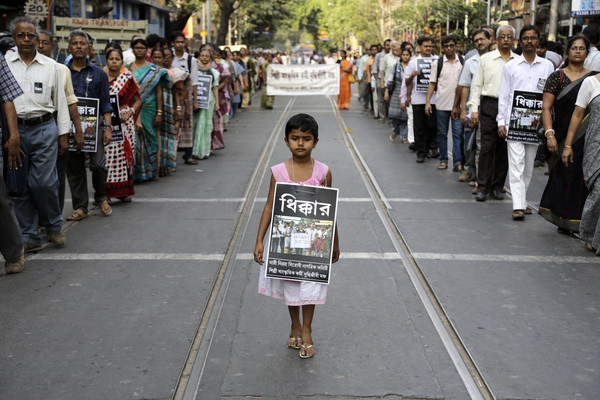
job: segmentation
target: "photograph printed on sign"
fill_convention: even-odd
[[[80,117],[81,125],[84,135],[84,145],[82,152],[97,152],[98,125],[99,123],[98,117],[99,105],[99,99],[79,97],[78,100],[77,106]],[[68,151],[76,151],[74,142],[75,128],[73,124],[71,126],[71,132],[68,138]]]
[[[332,257],[332,248],[334,240],[338,190],[326,187],[319,187],[277,182],[275,190],[271,223],[268,238],[268,248],[266,261],[265,276],[269,278],[325,283],[329,283]]]
[[[513,94],[513,101],[508,129],[507,140],[511,141],[534,144],[539,144],[539,140],[537,134],[537,130],[541,124],[542,104],[543,93],[520,91],[515,90]]]

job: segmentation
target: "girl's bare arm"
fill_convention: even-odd
[[[272,211],[273,203],[273,198],[275,187],[276,182],[272,174],[271,176],[270,185],[269,191],[264,209],[261,218],[259,225],[254,253],[254,260],[258,263],[262,265],[264,263],[263,258],[264,247],[263,243],[264,237],[269,227],[271,220]]]

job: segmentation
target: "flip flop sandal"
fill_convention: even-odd
[[[512,214],[512,219],[515,220],[524,220],[525,216],[525,214],[523,210],[514,210]]]
[[[83,210],[79,209],[78,209],[74,211],[73,212],[69,217],[65,218],[70,221],[79,221],[83,219],[88,217],[88,216]]]
[[[287,344],[289,348],[291,348],[297,350],[301,348],[301,337],[299,336],[295,336],[297,337],[289,337]]]
[[[112,209],[106,200],[102,202],[98,205],[98,206],[101,212],[104,216],[110,216],[112,213]]]
[[[585,242],[585,246],[588,251],[592,251],[595,252],[596,250],[593,246],[591,242]]]
[[[527,207],[524,212],[525,215],[529,215],[533,214],[533,210],[529,207]]]
[[[446,167],[448,167],[446,162],[440,162],[440,163],[437,168],[438,169],[443,170],[448,168]]]
[[[394,135],[390,135],[389,140],[393,142],[395,142],[396,138]]]
[[[313,357],[315,353],[312,343],[311,345],[302,344],[301,347],[299,354],[300,358],[304,359],[311,358]],[[313,348],[312,353],[312,354],[308,351]],[[303,352],[304,350],[304,354],[303,356]]]

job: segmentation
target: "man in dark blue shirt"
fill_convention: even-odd
[[[108,216],[113,212],[106,198],[106,187],[107,171],[104,147],[110,143],[112,134],[111,123],[111,116],[112,108],[109,97],[108,77],[102,69],[90,63],[87,57],[90,47],[90,40],[88,35],[80,30],[72,30],[69,36],[69,51],[73,57],[66,65],[70,70],[74,91],[78,99],[87,98],[99,100],[99,109],[97,113],[99,126],[95,151],[88,151],[90,158],[90,169],[92,173],[92,182],[95,192],[94,199],[103,215]],[[74,213],[66,219],[74,221],[80,220],[87,217],[89,199],[87,185],[87,176],[85,166],[85,155],[81,152],[70,151],[67,162],[67,174],[72,196]],[[82,126],[86,131],[86,124],[82,118]]]

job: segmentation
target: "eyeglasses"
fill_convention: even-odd
[[[520,40],[524,42],[532,42],[538,40],[538,37],[536,36],[530,36],[526,37],[522,37]]]
[[[42,47],[51,46],[52,44],[52,42],[46,41],[41,41],[39,42]]]
[[[441,47],[445,48],[454,48],[455,46],[455,44],[446,44]]]
[[[500,35],[499,34],[498,39],[503,40],[511,40],[515,37],[512,35]]]
[[[165,60],[167,58],[171,58],[174,57],[170,54],[165,54],[164,56]]]
[[[26,38],[30,40],[33,40],[38,36],[34,33],[26,33],[22,32],[17,34],[16,33],[15,37],[21,40],[25,39]]]

